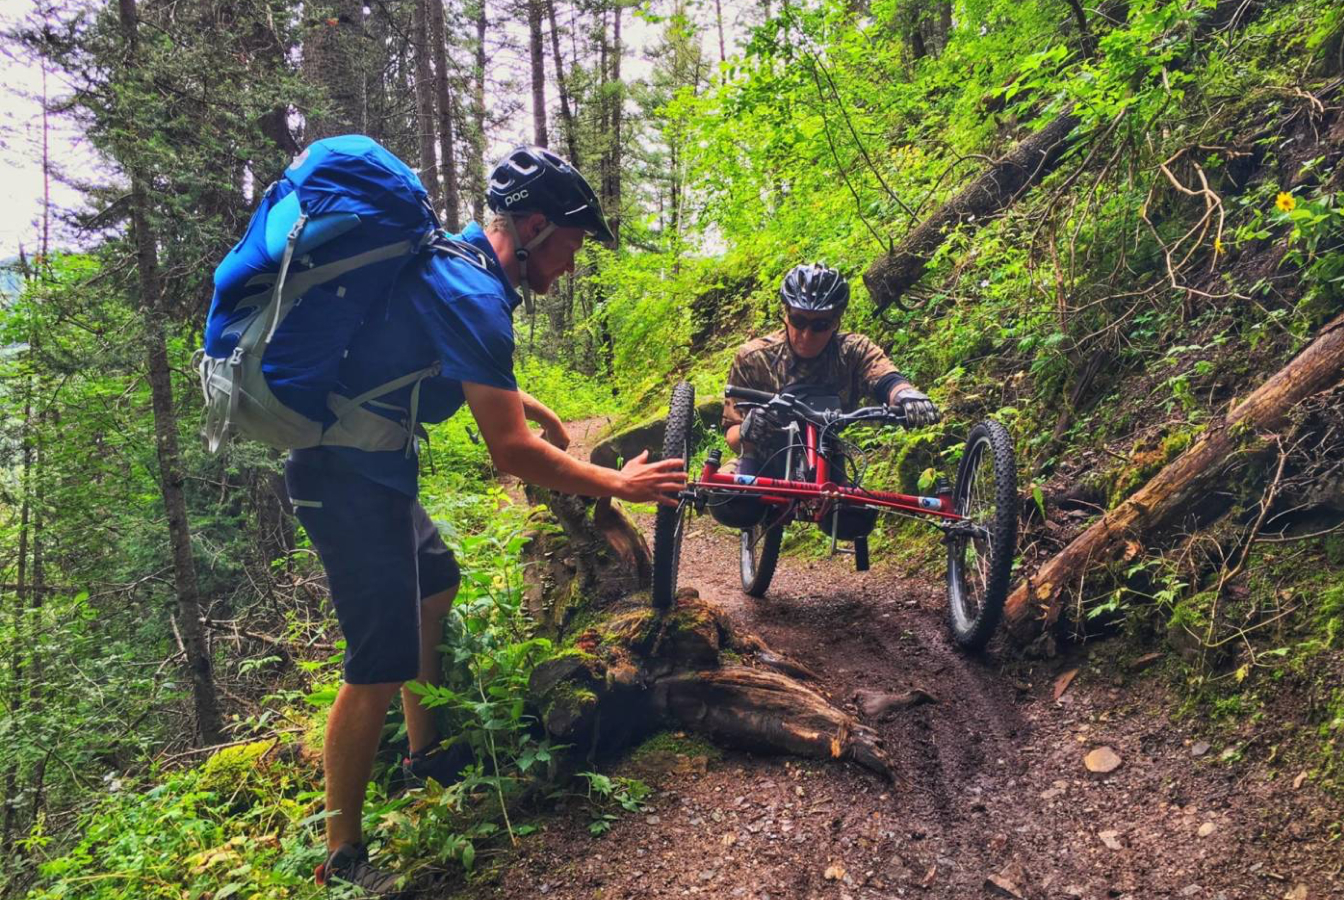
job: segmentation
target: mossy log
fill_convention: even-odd
[[[606,608],[596,622],[572,636],[570,648],[535,669],[529,691],[547,732],[555,739],[585,749],[613,750],[661,728],[674,727],[698,733],[718,743],[760,752],[782,753],[817,759],[849,759],[890,779],[895,772],[875,732],[835,706],[801,680],[806,669],[773,653],[760,638],[737,628],[719,606],[703,599],[692,589],[681,589],[669,611],[654,611],[646,593],[634,594]]]
[[[1132,555],[1180,530],[1188,531],[1206,524],[1197,513],[1233,460],[1253,464],[1261,455],[1273,452],[1274,444],[1256,439],[1259,434],[1280,429],[1300,402],[1339,383],[1344,375],[1344,314],[1324,326],[1312,343],[1218,422],[1211,424],[1189,448],[1162,469],[1137,492],[1104,515],[1013,591],[1008,599],[1005,616],[1008,627],[1019,639],[1030,640],[1056,623],[1066,594],[1083,584],[1089,573],[1126,555]]]

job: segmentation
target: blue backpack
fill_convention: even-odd
[[[234,433],[283,449],[333,445],[380,451],[413,446],[414,410],[399,423],[364,407],[381,396],[437,374],[437,366],[420,369],[353,398],[334,394],[340,363],[371,307],[387,297],[405,264],[428,244],[445,242],[425,190],[415,173],[394,155],[367,136],[349,135],[317,141],[296,157],[281,179],[267,190],[244,235],[215,270],[215,291],[205,327],[205,346],[196,360],[207,407],[203,435],[208,450],[214,454]]]

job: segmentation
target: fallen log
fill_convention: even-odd
[[[1081,590],[1089,574],[1122,556],[1155,543],[1179,527],[1196,527],[1202,523],[1188,520],[1234,458],[1252,462],[1275,448],[1274,442],[1257,441],[1257,434],[1281,428],[1296,405],[1315,394],[1332,388],[1344,378],[1344,314],[1324,326],[1310,345],[1218,422],[1211,425],[1188,449],[1155,475],[1139,491],[1104,515],[1037,571],[1018,585],[1008,599],[1005,612],[1006,625],[1019,639],[1030,640],[1057,623],[1065,597],[1072,590]]]
[[[879,313],[893,303],[922,277],[930,260],[949,235],[960,226],[992,219],[1057,168],[1076,136],[1074,132],[1081,120],[1070,105],[1038,132],[1025,139],[1006,155],[995,161],[976,179],[940,206],[888,253],[872,263],[862,278]],[[1205,37],[1219,31],[1238,28],[1252,20],[1265,4],[1254,0],[1218,0],[1215,8],[1203,16],[1190,45],[1192,49]]]
[[[940,206],[922,223],[907,235],[892,251],[874,261],[862,276],[878,312],[893,303],[923,276],[928,262],[952,231],[964,224],[987,220],[1009,206],[1025,191],[1037,183],[1056,168],[1069,146],[1069,138],[1080,121],[1070,106],[1038,132],[1021,142],[1008,154],[995,162],[969,185]]]
[[[697,732],[716,742],[748,750],[823,759],[848,759],[893,781],[895,771],[875,731],[834,706],[818,692],[785,672],[799,672],[801,667],[772,653],[760,638],[736,627],[718,605],[702,599],[693,589],[682,588],[668,611],[654,610],[646,593],[635,594],[608,607],[600,621],[575,637],[570,649],[536,667],[529,686],[530,699],[550,737],[582,749],[614,750],[663,727]]]
[[[894,770],[875,731],[835,706],[810,685],[817,677],[805,666],[771,649],[761,638],[737,627],[720,607],[684,587],[669,610],[654,610],[649,595],[650,555],[642,535],[617,503],[575,497],[528,487],[529,501],[547,508],[555,526],[537,530],[528,549],[526,605],[539,631],[564,649],[535,668],[529,683],[529,704],[550,737],[589,755],[614,752],[659,729],[672,728],[696,732],[718,743],[749,750],[825,759],[849,759],[894,781]],[[650,437],[646,427],[626,436],[631,449],[620,451],[621,441],[607,444],[605,455],[639,452]],[[701,412],[717,419],[721,406]],[[877,717],[888,717],[895,708],[885,706]]]

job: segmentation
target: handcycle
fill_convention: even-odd
[[[955,642],[964,648],[977,651],[987,645],[1001,617],[1016,549],[1018,506],[1014,453],[1007,429],[996,420],[982,420],[969,431],[954,484],[939,476],[931,495],[911,495],[863,488],[861,467],[850,470],[856,450],[839,436],[844,429],[862,423],[891,427],[907,424],[902,409],[877,405],[843,413],[836,402],[817,409],[789,387],[777,394],[729,385],[724,392],[742,411],[761,406],[785,423],[783,447],[773,452],[763,470],[778,472],[782,477],[722,473],[721,449],[709,450],[699,474],[678,495],[678,505],[660,507],[655,518],[652,599],[657,608],[669,608],[676,592],[682,541],[690,514],[747,500],[750,523],[741,523],[740,558],[742,588],[750,597],[764,597],[777,567],[785,526],[793,522],[815,523],[831,538],[831,552],[852,552],[858,571],[869,569],[868,536],[880,512],[919,519],[942,531],[947,549],[948,622]],[[665,428],[664,458],[678,457],[690,464],[697,447],[694,387],[684,381],[674,388]],[[853,549],[837,547],[840,541],[853,542]]]

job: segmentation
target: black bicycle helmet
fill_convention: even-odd
[[[487,197],[489,208],[496,213],[514,215],[539,212],[555,225],[581,228],[605,244],[614,243],[614,237],[602,212],[598,198],[581,173],[561,157],[545,148],[534,146],[519,146],[504,156],[492,171]]]
[[[814,312],[841,312],[847,307],[850,294],[848,282],[838,271],[819,262],[808,264],[801,264],[792,269],[784,278],[780,292],[782,302],[792,308]]]

